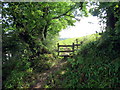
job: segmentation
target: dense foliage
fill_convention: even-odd
[[[43,54],[48,53],[52,53],[51,49],[52,50],[54,49],[53,45],[55,44],[55,40],[57,39],[58,33],[61,30],[65,28],[69,25],[75,25],[73,24],[76,20],[75,15],[77,15],[77,13],[75,13],[76,9],[80,7],[83,3],[78,3],[68,2],[70,3],[62,2],[55,2],[51,3],[45,2],[35,2],[37,3],[29,2],[13,2],[9,3],[3,2],[5,3],[2,3],[2,29],[3,41],[3,73],[3,87],[6,88],[16,88],[29,87],[29,83],[25,84],[26,82],[24,81],[25,77],[30,75],[30,73],[36,69],[37,69],[36,64],[40,62],[41,67],[37,66],[42,69],[46,61]],[[83,11],[85,10],[84,8]]]
[[[76,55],[72,58],[68,58],[67,61],[68,62],[67,66],[60,71],[56,74],[55,75],[55,76],[60,75],[54,82],[56,82],[56,83],[52,85],[52,87],[56,87],[56,86],[60,88],[60,87],[69,88],[118,88],[120,83],[120,57],[114,58],[116,59],[111,59],[111,55],[110,57],[106,55],[106,53],[102,50],[98,49],[98,47],[96,47],[98,43],[97,41],[86,44],[87,45],[82,46],[82,47],[80,51],[79,51],[77,55]],[[61,75],[60,72],[62,71],[65,73]],[[59,82],[62,80],[64,80],[64,82]],[[48,84],[49,87],[51,87],[51,84],[50,85]],[[108,55],[108,52],[107,53]]]
[[[43,71],[50,68],[50,66],[47,61],[53,62],[58,59],[54,55],[51,50],[56,46],[53,45],[58,35],[59,31],[65,28],[69,25],[74,25],[74,22],[77,20],[75,16],[79,15],[80,12],[77,12],[78,9],[82,9],[81,14],[87,17],[87,11],[86,7],[87,3],[80,2],[76,3],[72,2],[54,2],[50,3],[44,2],[39,2],[35,3],[31,2],[28,3],[24,2],[23,3],[17,2],[12,3],[2,3],[3,6],[2,11],[3,22],[2,23],[3,28],[2,32],[3,38],[3,68],[2,66],[3,72],[3,89],[10,88],[27,88],[35,82],[35,78],[31,77],[37,72],[41,73]],[[101,33],[101,37],[92,41],[88,42],[83,44],[80,49],[73,58],[66,59],[68,63],[64,70],[65,72],[58,78],[54,78],[54,84],[52,83],[47,87],[54,87],[59,88],[57,87],[72,88],[89,88],[93,87],[98,88],[106,88],[104,87],[112,88],[119,87],[120,83],[120,45],[120,15],[119,17],[120,9],[120,2],[114,2],[106,3],[100,2],[97,8],[90,9],[90,14],[97,15],[101,18],[106,18],[106,27],[105,32]],[[91,5],[96,3],[91,2]],[[105,13],[104,17],[102,13]],[[49,53],[51,55],[46,55]],[[104,22],[104,20],[100,22]],[[63,81],[64,78],[64,83]]]
[[[120,9],[120,2],[112,2],[108,3],[100,3],[98,8],[94,8],[92,13],[95,15],[95,14],[101,17],[106,19],[106,28],[105,32],[99,34],[102,34],[100,38],[96,41],[94,41],[84,44],[78,52],[73,58],[69,58],[67,59],[68,63],[68,65],[63,69],[64,73],[65,74],[61,75],[61,78],[56,78],[60,81],[55,80],[56,84],[53,85],[53,87],[57,86],[61,87],[70,88],[120,88],[120,34],[120,15],[119,17]],[[104,15],[105,16],[99,15],[104,12],[106,13],[106,16]],[[60,83],[61,79],[65,79],[63,83]],[[58,76],[61,73],[57,73]],[[49,84],[48,86],[50,86]]]

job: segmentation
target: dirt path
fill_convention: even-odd
[[[48,70],[45,71],[45,72],[38,75],[37,76],[37,80],[35,84],[35,85],[32,86],[32,89],[39,88],[45,88],[43,87],[45,84],[48,77],[49,79],[49,75],[53,74],[57,71],[61,69],[67,62],[66,60],[60,60],[62,61],[58,62],[59,63]]]

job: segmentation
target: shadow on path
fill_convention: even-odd
[[[58,64],[54,66],[48,70],[47,70],[43,73],[37,75],[37,79],[35,84],[31,87],[32,89],[39,88],[44,88],[44,86],[46,83],[46,81],[49,77],[49,75],[53,74],[57,71],[61,69],[67,62],[65,59],[62,59],[62,60],[58,62]]]

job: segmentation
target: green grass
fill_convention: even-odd
[[[98,40],[98,38],[101,36],[98,34],[92,34],[90,35],[89,35],[81,37],[75,38],[71,38],[64,40],[59,40],[56,44],[56,51],[57,49],[57,43],[59,43],[59,45],[70,45],[74,44],[72,43],[77,44],[76,41],[76,39],[78,39],[78,43],[79,45],[81,41],[83,41],[84,44],[80,46],[79,46],[79,50],[83,45],[87,45],[85,44]],[[66,48],[64,47],[65,48],[62,47],[59,49],[62,50]],[[70,49],[69,50],[73,49],[70,47],[66,47]],[[75,49],[76,49],[76,48],[75,47]],[[57,53],[56,54],[57,56]],[[61,54],[61,53],[60,52],[60,54]]]
[[[81,43],[79,42],[84,41],[84,43],[87,43],[91,41],[95,41],[97,37],[100,37],[100,35],[96,34],[93,34],[89,35],[81,37],[75,38],[70,38],[65,40],[61,40],[57,42],[61,45],[71,45],[72,43],[76,43],[76,39],[78,39],[78,43]]]

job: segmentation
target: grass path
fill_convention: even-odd
[[[67,62],[65,59],[62,59],[62,60],[58,62],[58,64],[52,67],[48,70],[47,70],[44,72],[40,74],[36,75],[36,79],[37,77],[36,82],[32,87],[32,89],[34,89],[37,88],[35,89],[40,88],[44,88],[44,84],[45,86],[46,82],[49,82],[47,81],[49,77],[49,76],[54,74],[56,72],[60,70]]]

